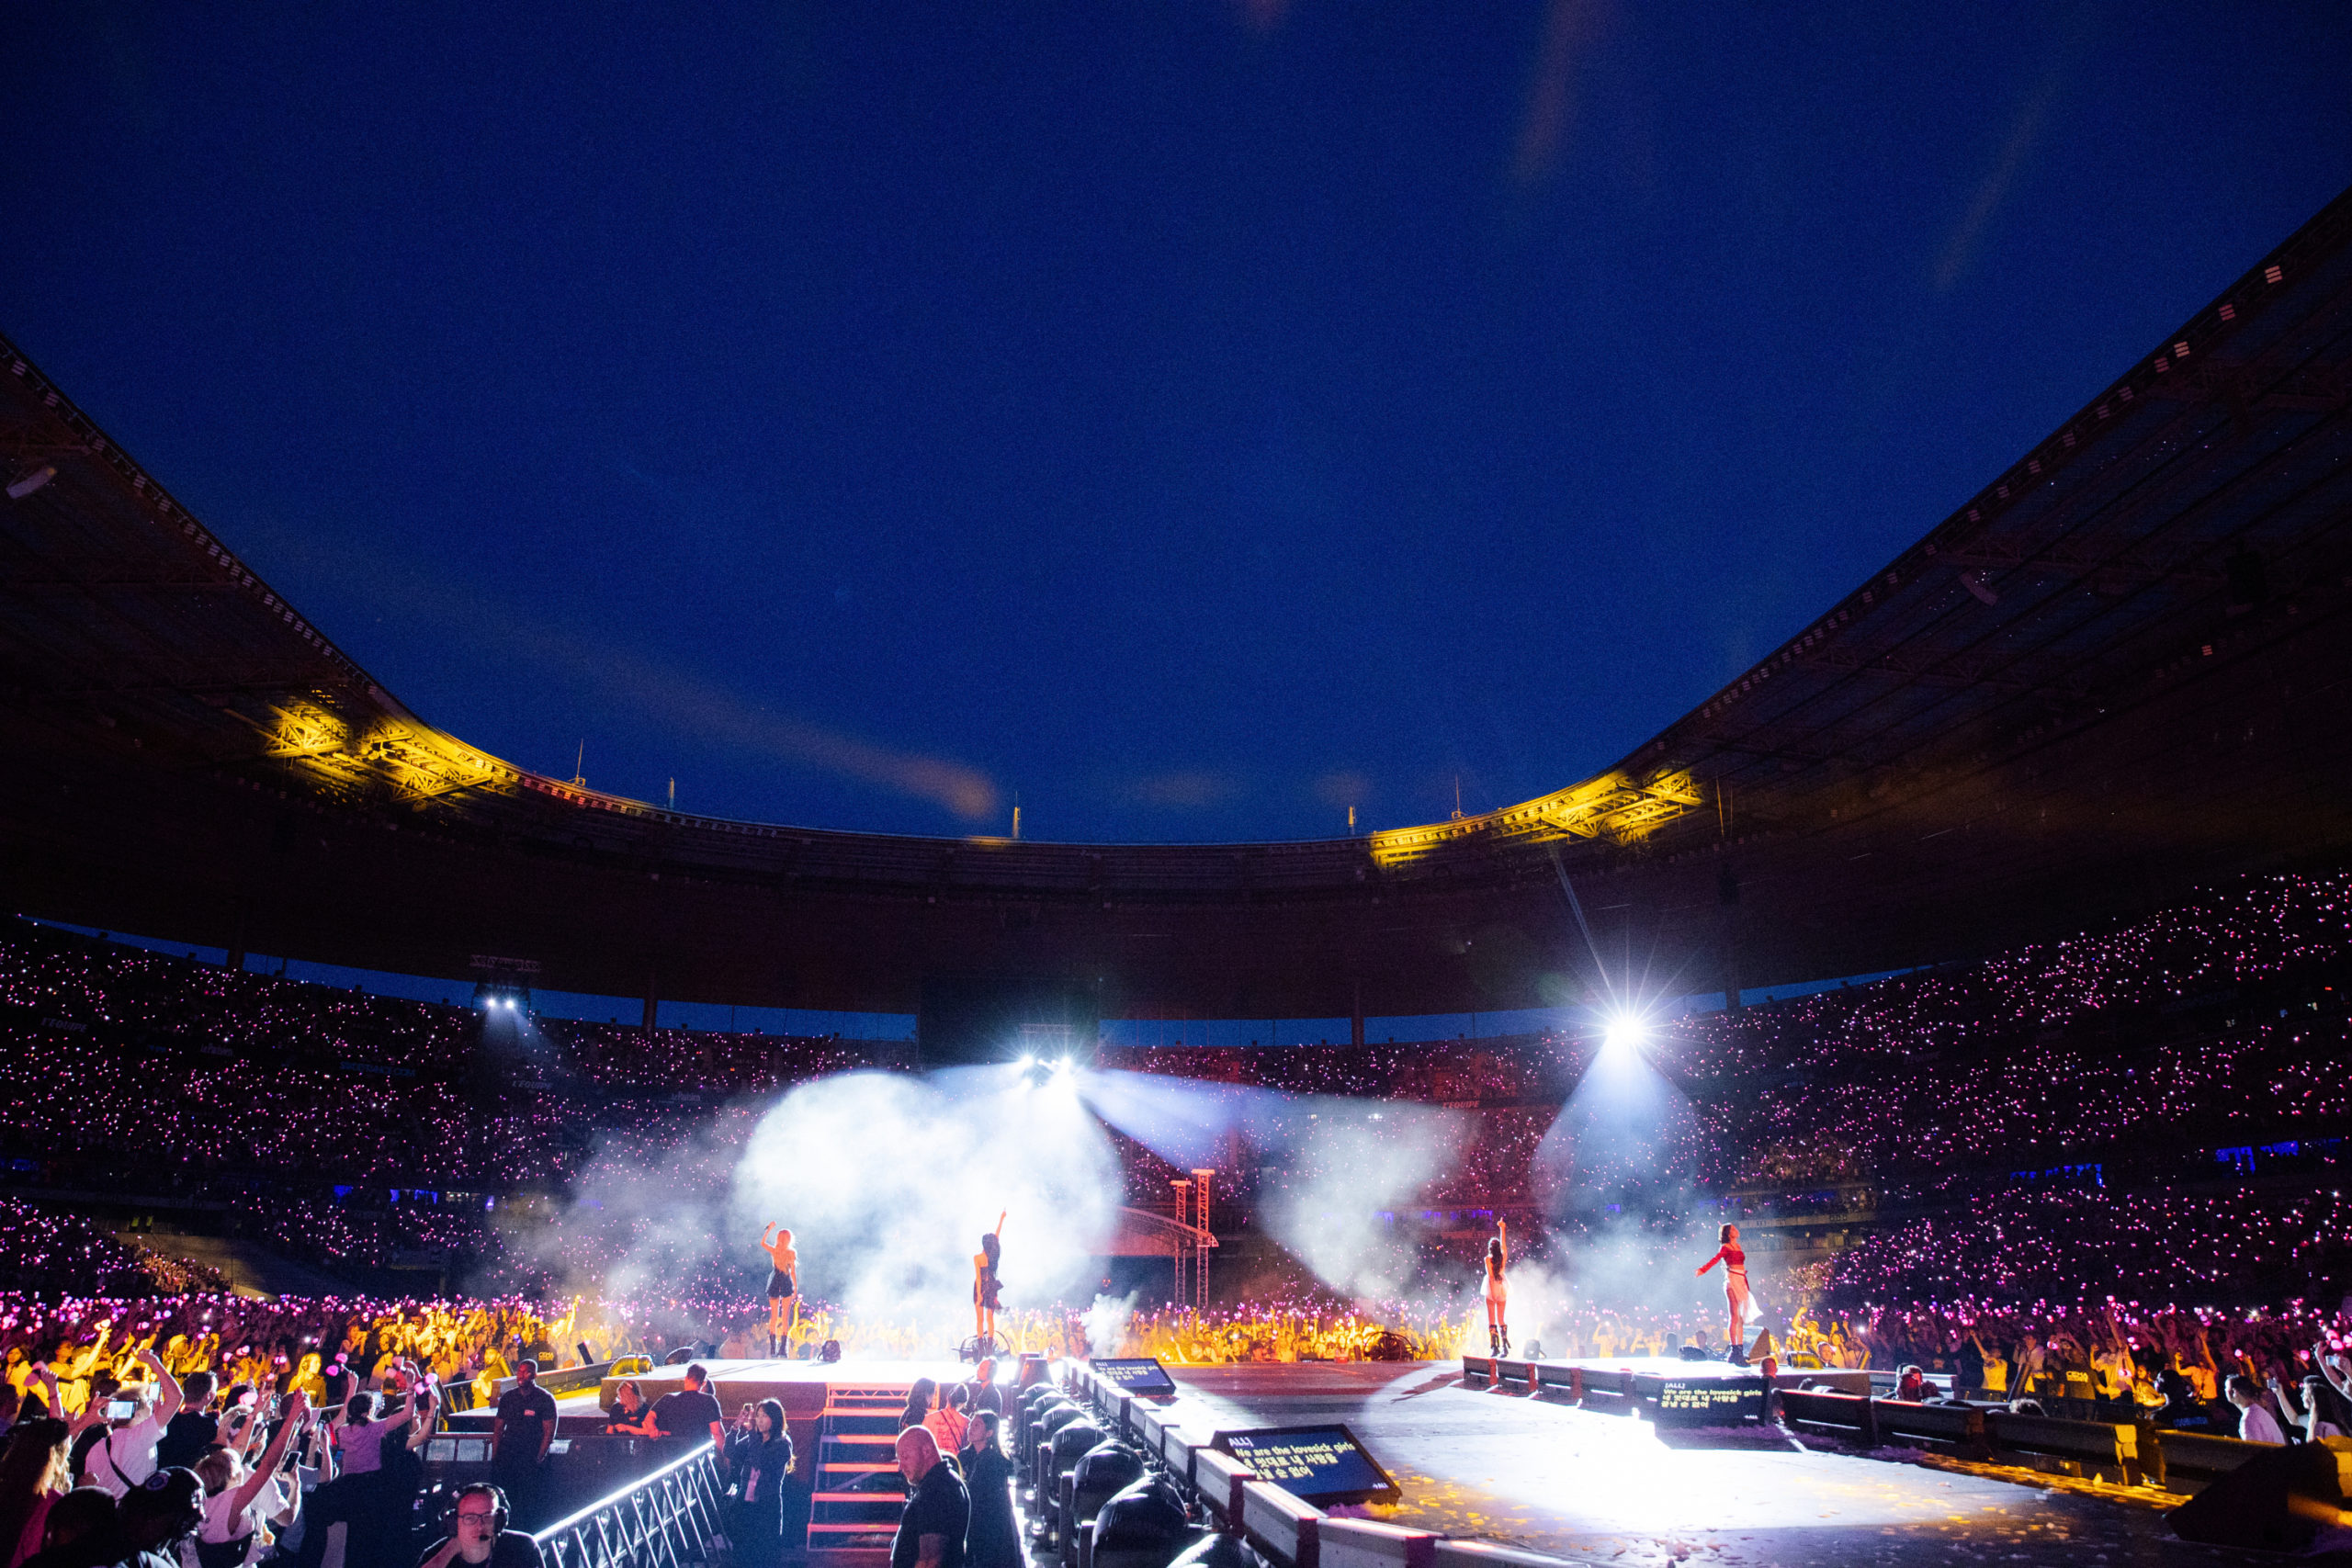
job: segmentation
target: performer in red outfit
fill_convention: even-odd
[[[1727,1336],[1731,1347],[1729,1359],[1736,1363],[1745,1363],[1743,1330],[1748,1313],[1750,1295],[1743,1249],[1739,1246],[1739,1233],[1736,1224],[1724,1224],[1719,1232],[1719,1250],[1695,1271],[1702,1277],[1720,1260],[1726,1266],[1724,1284],[1729,1322]]]

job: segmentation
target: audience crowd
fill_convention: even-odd
[[[1576,1146],[1575,1091],[1597,1049],[1585,1033],[1399,1045],[1103,1048],[1102,1066],[1295,1096],[1294,1122],[1337,1096],[1396,1108],[1363,1122],[1375,1157],[1412,1156],[1432,1172],[1374,1249],[1396,1300],[1352,1300],[1308,1280],[1218,1269],[1219,1305],[1008,1306],[998,1325],[1011,1349],[1157,1355],[1178,1363],[1456,1354],[1475,1319],[1475,1258],[1495,1217],[1510,1217],[1517,1334],[1555,1355],[1660,1355],[1721,1333],[1687,1276],[1721,1219],[1741,1219],[1765,1315],[1792,1365],[1921,1367],[1994,1397],[2141,1404],[2169,1422],[2271,1437],[2352,1425],[2352,1217],[2335,1165],[2351,1148],[2352,875],[2245,878],[2147,919],[2065,941],[1767,1005],[1657,1021],[1641,1051],[1652,1091],[1635,1159],[1612,1168]],[[17,922],[0,933],[0,1080],[17,1105],[0,1144],[0,1397],[17,1426],[0,1465],[0,1568],[85,1511],[120,1531],[137,1509],[209,1508],[207,1527],[291,1540],[334,1515],[326,1485],[406,1445],[356,1435],[352,1393],[377,1393],[399,1432],[520,1371],[629,1352],[762,1353],[764,1303],[735,1248],[689,1248],[676,1267],[623,1279],[613,1259],[638,1253],[645,1216],[601,1215],[573,1188],[601,1147],[621,1147],[684,1190],[722,1190],[767,1103],[788,1084],[900,1058],[895,1048],[817,1037],[642,1030],[382,998],[209,966]],[[177,1213],[351,1280],[349,1293],[255,1300],[144,1240],[124,1210]],[[1247,1226],[1261,1201],[1330,1179],[1306,1139],[1280,1153],[1237,1143],[1219,1168],[1220,1228]],[[198,1497],[140,1502],[153,1440],[234,1390],[256,1396],[207,1415],[221,1442]],[[808,1299],[802,1337],[876,1358],[928,1354],[932,1329],[855,1318]],[[1131,1204],[1165,1205],[1175,1167],[1116,1134]],[[68,1503],[64,1483],[114,1461],[128,1501]]]

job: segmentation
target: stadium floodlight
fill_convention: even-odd
[[[1025,1054],[1019,1058],[1018,1065],[1021,1068],[1026,1070],[1037,1066],[1035,1056]]]
[[[1611,1013],[1605,1021],[1603,1031],[1603,1045],[1605,1052],[1636,1051],[1646,1040],[1649,1032],[1647,1021],[1641,1013],[1627,1010]]]

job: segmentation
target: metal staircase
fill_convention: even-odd
[[[831,1388],[818,1430],[816,1465],[806,1547],[808,1553],[888,1551],[904,1504],[905,1487],[894,1453],[899,1414],[907,1399],[910,1384],[836,1385]]]

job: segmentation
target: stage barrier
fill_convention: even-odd
[[[1184,1427],[1188,1414],[1135,1395],[1075,1361],[1066,1363],[1060,1383],[1075,1401],[1094,1412],[1104,1429],[1132,1443],[1153,1467],[1198,1502],[1217,1530],[1240,1538],[1276,1568],[1563,1568],[1564,1559],[1481,1540],[1457,1540],[1375,1521],[1330,1517],[1212,1446],[1216,1434]],[[1779,1388],[1773,1393],[1790,1424],[1827,1431],[1869,1448],[1896,1442],[1971,1459],[2052,1466],[2120,1483],[2189,1492],[2271,1450],[2226,1437],[2160,1429],[2146,1422],[2091,1421],[2014,1415],[2003,1408],[1903,1402],[1859,1393]],[[1490,1358],[1477,1371],[1495,1386],[1532,1388],[1537,1397],[1563,1393],[1627,1396],[1563,1370],[1521,1361],[1502,1369]],[[1849,1384],[1868,1373],[1830,1374]]]
[[[680,1568],[705,1561],[720,1531],[720,1500],[723,1491],[714,1444],[707,1440],[669,1463],[570,1517],[534,1533],[532,1538],[553,1568]]]

